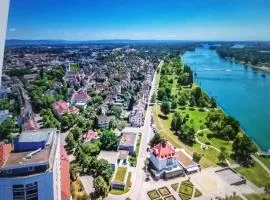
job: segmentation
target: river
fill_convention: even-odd
[[[234,117],[240,122],[242,128],[259,146],[263,150],[270,150],[270,74],[268,73],[253,69],[243,64],[238,63],[223,59],[217,54],[215,50],[211,50],[206,47],[201,47],[193,51],[186,52],[183,56],[184,63],[190,65],[193,71],[197,73],[195,80],[208,95],[214,97],[219,105],[222,107],[225,112]],[[264,73],[265,77],[262,76]]]

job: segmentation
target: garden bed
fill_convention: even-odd
[[[119,182],[123,182],[124,181],[127,170],[127,167],[119,167],[117,170],[114,180],[114,181]]]
[[[157,190],[152,190],[147,192],[148,195],[151,200],[155,200],[159,198],[160,198],[160,196]]]
[[[179,183],[175,183],[170,186],[172,187],[174,191],[178,191],[177,190],[179,186]]]
[[[167,187],[163,187],[158,189],[159,193],[163,196],[167,196],[167,195],[171,194]]]

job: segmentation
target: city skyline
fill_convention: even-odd
[[[17,0],[12,0],[10,4],[9,16],[7,34],[7,39],[30,39],[37,40],[41,39],[60,40],[92,40],[115,39],[154,40],[270,40],[270,21],[269,23],[270,14],[268,11],[270,7],[270,1],[256,0],[245,1],[239,0],[232,3],[222,0],[218,2],[214,0],[182,2],[172,0],[164,2],[148,1],[147,2],[139,1],[126,2],[121,0],[115,1],[90,1],[83,0],[77,1],[75,5],[71,0],[54,2],[50,0],[43,3],[31,0],[26,2],[21,2]]]

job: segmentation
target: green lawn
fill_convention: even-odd
[[[174,196],[172,195],[165,197],[164,200],[176,200]]]
[[[151,200],[158,199],[160,196],[158,192],[156,191],[158,190],[153,190],[146,193],[148,194],[148,195]]]
[[[255,155],[262,163],[270,169],[270,158],[268,157],[264,157],[256,155]]]
[[[259,187],[262,187],[266,185],[266,184],[270,184],[270,178],[268,174],[259,164],[255,162],[253,166],[247,167],[243,167],[235,168],[237,172],[238,172],[248,179],[250,181]]]
[[[270,199],[270,198],[269,194],[267,197],[266,193],[259,194],[255,193],[251,193],[253,194],[246,194],[245,197],[249,200],[263,200]]]
[[[172,113],[168,114],[168,119],[160,118],[159,115],[162,115],[159,105],[155,105],[153,112],[153,116],[158,132],[161,136],[165,138],[174,146],[178,148],[183,148],[191,155],[195,152],[199,153],[199,154],[203,155],[202,159],[201,159],[200,163],[202,167],[207,168],[205,167],[217,166],[218,160],[217,156],[218,158],[219,153],[215,150],[211,148],[209,148],[206,150],[201,148],[201,146],[197,143],[192,146],[193,147],[186,145],[179,140],[178,136],[174,134],[174,132],[170,130],[170,125],[172,118]]]
[[[197,189],[195,189],[195,192],[194,197],[198,197],[202,195],[202,193]]]
[[[182,184],[181,184],[179,189],[179,193],[185,194],[186,195],[192,197],[193,191],[193,186]]]
[[[119,182],[123,182],[127,171],[127,167],[118,167],[114,180],[115,181]]]
[[[158,189],[159,192],[162,196],[166,196],[170,194],[170,192],[167,187],[163,187]]]
[[[180,183],[175,183],[170,186],[172,187],[174,191],[177,191],[179,184]]]

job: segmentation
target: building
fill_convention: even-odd
[[[83,134],[82,139],[84,142],[94,142],[99,140],[100,138],[99,134],[96,132],[92,130],[89,130],[87,131]]]
[[[179,162],[175,156],[176,152],[174,147],[169,143],[166,141],[162,141],[162,142],[156,145],[152,148],[149,151],[148,159],[150,160],[151,170],[152,173],[156,179],[165,178],[165,179],[181,175],[184,175],[184,171],[182,166],[179,163]]]
[[[114,170],[118,167],[118,161],[120,153],[116,151],[102,151],[104,150],[100,151],[100,152],[97,159],[99,160],[102,159],[107,160],[111,166]]]
[[[109,128],[110,124],[111,121],[115,119],[115,117],[113,116],[99,115],[101,116],[97,116],[96,121],[97,119],[97,127],[100,128]]]
[[[0,143],[0,167],[2,167],[2,166],[5,162],[9,155],[12,149],[12,145],[10,144]]]
[[[176,157],[178,160],[180,164],[184,169],[186,174],[189,174],[198,172],[200,170],[200,166],[192,160],[192,157],[186,153],[184,149],[182,149],[177,151],[176,152]]]
[[[60,100],[53,103],[52,108],[55,115],[59,118],[61,118],[62,115],[68,113],[72,113],[77,114],[79,113],[79,109],[75,108],[77,107],[71,106],[70,108],[69,104],[62,100]]]
[[[60,133],[55,129],[43,129],[36,131],[26,131],[21,133],[13,142],[13,148],[10,153],[5,155],[6,158],[3,164],[0,168],[0,188],[1,200],[19,199],[28,200],[61,200],[61,183],[60,160]]]
[[[128,154],[132,154],[136,149],[137,138],[137,134],[132,132],[124,132],[122,135],[122,137],[119,144],[118,149],[119,150],[126,150],[130,153]]]
[[[85,108],[87,104],[91,98],[87,93],[88,92],[83,91],[80,91],[73,93],[70,100],[70,104],[73,105],[80,107]]]

